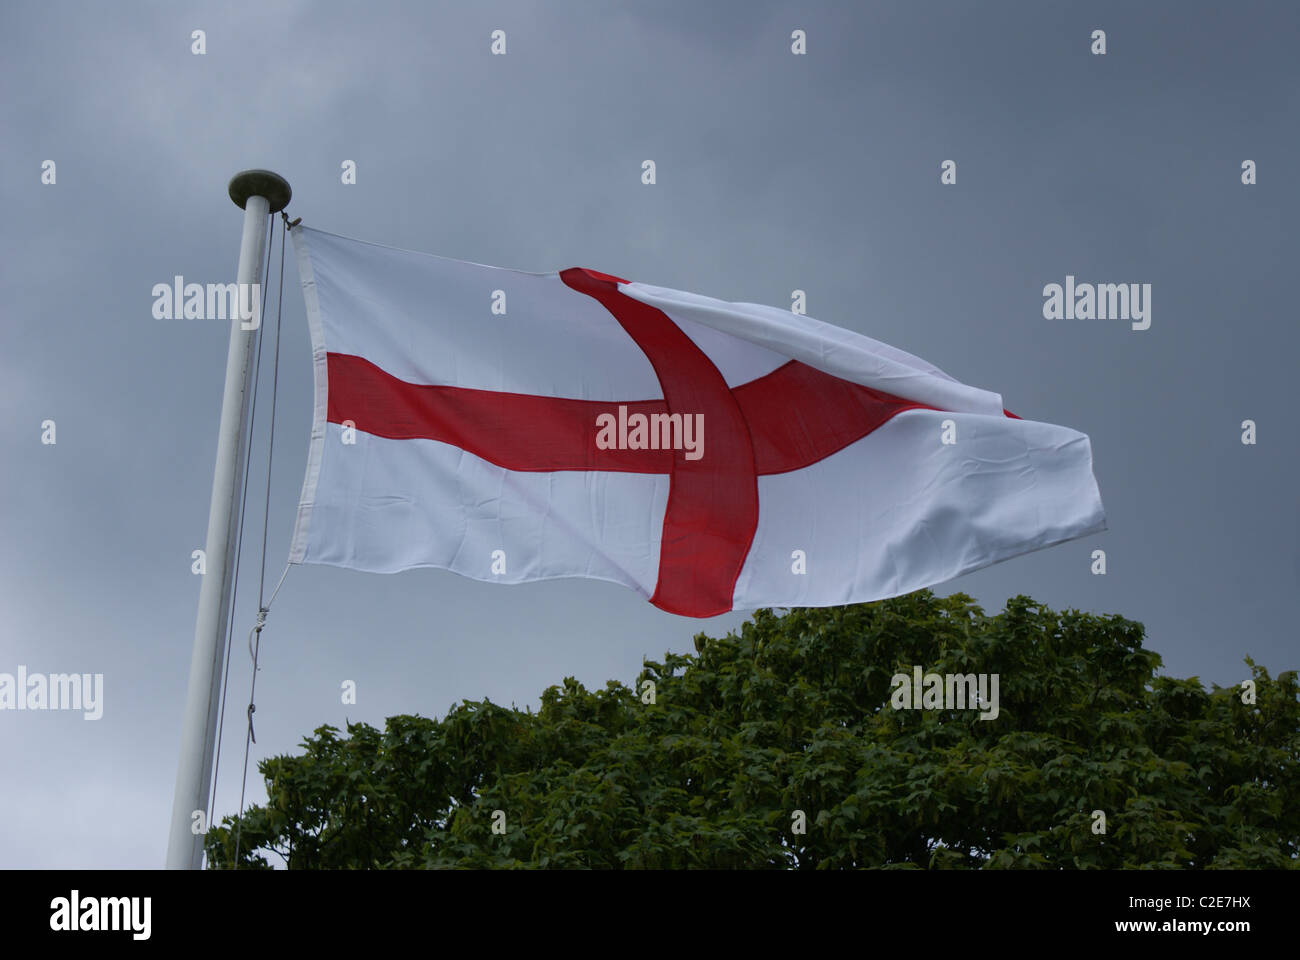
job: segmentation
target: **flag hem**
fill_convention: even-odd
[[[318,484],[326,429],[328,388],[328,371],[319,300],[306,237],[302,227],[298,226],[292,230],[312,347],[314,392],[313,417],[306,471],[289,553],[289,563],[302,564],[305,559],[310,521]]]

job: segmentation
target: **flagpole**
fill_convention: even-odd
[[[202,576],[166,863],[167,869],[200,869],[203,861],[203,833],[211,824],[195,833],[196,811],[206,819],[217,730],[221,675],[230,615],[230,587],[239,512],[237,508],[244,457],[244,429],[254,347],[261,319],[260,287],[269,214],[285,209],[291,197],[291,186],[280,176],[267,170],[246,170],[234,176],[227,187],[231,200],[245,210],[237,273],[241,302],[245,284],[255,285],[256,328],[246,330],[237,312],[232,320],[205,550],[207,570]]]

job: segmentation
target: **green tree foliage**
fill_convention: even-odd
[[[591,692],[570,678],[544,691],[539,713],[466,700],[441,720],[392,716],[382,732],[366,724],[318,728],[299,754],[261,762],[269,800],[243,817],[239,867],[266,867],[277,853],[292,868],[590,867],[595,868],[1295,868],[1300,840],[1300,703],[1294,670],[1274,679],[1248,659],[1257,702],[1245,703],[1239,686],[1205,691],[1198,680],[1156,676],[1161,657],[1142,646],[1143,626],[1118,616],[1054,612],[1021,595],[991,618],[962,593],[942,599],[924,590],[891,600],[837,608],[758,611],[736,636],[695,638],[696,655],[647,662],[634,690],[615,682]],[[890,677],[915,665],[939,674],[999,673],[1000,716],[982,721],[977,710],[894,710]],[[225,869],[235,865],[234,819],[228,816],[206,837],[209,862]],[[795,810],[805,811],[806,834],[792,832]],[[1095,832],[1095,810],[1104,811],[1106,833]],[[646,703],[645,680],[654,683],[654,703]]]

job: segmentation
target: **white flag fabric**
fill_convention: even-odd
[[[1011,416],[997,394],[962,384],[925,361],[868,337],[778,308],[730,302],[624,280],[584,268],[535,275],[385,247],[299,226],[292,230],[314,348],[315,408],[309,460],[289,559],[383,573],[432,566],[481,580],[510,583],[566,577],[602,578],[632,588],[669,613],[700,617],[762,606],[825,606],[886,598],[935,584],[1010,557],[1106,529],[1087,436],[1073,429]]]

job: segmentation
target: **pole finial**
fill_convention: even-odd
[[[261,169],[249,169],[236,174],[229,182],[228,193],[233,202],[243,209],[250,196],[263,196],[269,201],[269,213],[279,212],[287,206],[292,196],[291,187],[285,179],[272,171]]]

